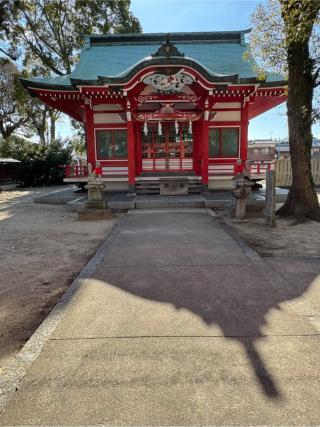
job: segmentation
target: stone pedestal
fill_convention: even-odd
[[[187,195],[188,193],[188,179],[179,177],[175,178],[160,178],[159,182],[160,184],[160,195],[174,196],[179,195]]]
[[[101,180],[97,180],[96,177],[90,177],[88,183],[86,187],[88,190],[88,200],[85,204],[85,209],[78,211],[78,220],[97,220],[108,219],[112,218],[112,214],[106,203],[103,198],[103,190],[105,186]]]
[[[251,192],[251,189],[254,184],[252,181],[242,174],[238,174],[233,178],[233,182],[236,187],[232,190],[232,194],[234,201],[234,210],[233,215],[235,219],[240,220],[244,220],[246,215],[246,205],[247,199]]]
[[[99,209],[103,209],[107,207],[106,203],[103,199],[103,190],[105,186],[102,182],[88,182],[88,184],[86,187],[88,190],[88,200],[85,205],[86,208]]]
[[[241,198],[237,199],[236,197],[234,205],[234,215],[235,219],[244,219],[246,214],[246,198]]]
[[[110,219],[113,217],[110,209],[109,208],[105,209],[100,209],[88,208],[90,209],[85,209],[78,211],[78,220],[89,220],[87,221],[93,220],[97,220]]]

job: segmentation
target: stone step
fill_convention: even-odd
[[[139,194],[160,194],[160,184],[159,180],[144,180],[136,182],[136,193]],[[188,181],[188,185],[189,193],[196,194],[196,193],[200,194],[202,189],[201,182],[199,179],[189,179]]]
[[[135,200],[135,209],[156,209],[163,208],[167,209],[174,208],[174,209],[179,208],[205,208],[205,200],[178,200],[174,195],[172,200]]]

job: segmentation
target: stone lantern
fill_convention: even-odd
[[[92,172],[92,165],[88,163],[88,183],[86,187],[88,191],[88,200],[86,203],[86,208],[101,209],[106,209],[107,205],[103,198],[103,191],[105,186],[101,178],[101,175],[96,173],[96,171]]]
[[[232,195],[234,199],[234,215],[235,219],[243,220],[245,218],[246,210],[246,201],[249,196],[251,192],[252,187],[254,184],[248,177],[246,173],[240,173],[235,176],[232,179],[234,185],[234,189],[232,191]]]

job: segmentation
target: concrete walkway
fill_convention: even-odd
[[[0,425],[320,425],[320,345],[319,328],[308,320],[308,307],[295,301],[301,301],[307,286],[284,289],[273,276],[267,281],[263,264],[245,251],[206,210],[134,211],[125,215],[110,236],[92,276],[75,296],[67,308],[65,315],[31,367],[0,418]]]

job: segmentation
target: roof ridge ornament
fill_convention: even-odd
[[[152,57],[184,57],[184,53],[180,52],[177,48],[170,40],[170,34],[167,34],[165,42],[161,44],[161,45],[155,53],[151,54]]]

